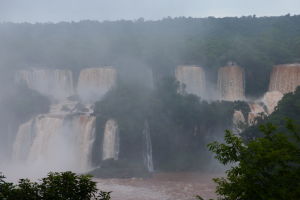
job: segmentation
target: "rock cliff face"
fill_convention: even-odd
[[[229,101],[244,100],[245,98],[245,89],[244,74],[244,70],[240,67],[234,64],[230,64],[227,66],[223,67],[219,69],[218,74],[218,88],[221,100],[225,100]]]
[[[278,65],[273,68],[271,75],[269,87],[269,91],[278,91],[284,94],[295,91],[296,87],[300,85],[300,64],[286,64],[282,65]]]
[[[192,66],[178,66],[175,72],[176,79],[180,82],[180,93],[183,93],[184,89],[187,93],[194,94],[200,97],[205,98],[206,94],[206,77],[204,69],[201,67],[192,65]]]

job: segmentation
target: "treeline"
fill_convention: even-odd
[[[206,67],[214,80],[216,76],[216,71],[218,67],[222,66],[229,61],[234,61],[246,69],[246,91],[249,96],[256,96],[262,94],[267,88],[269,75],[272,65],[277,64],[296,62],[300,61],[299,53],[300,49],[300,16],[293,16],[287,15],[279,17],[259,17],[252,16],[237,18],[238,17],[216,18],[212,17],[206,18],[168,18],[158,21],[146,21],[142,19],[134,21],[127,21],[123,20],[112,22],[82,21],[77,23],[71,22],[37,24],[21,23],[23,24],[4,23],[0,24],[0,67],[5,68],[14,68],[40,66],[59,68],[70,68],[76,71],[81,68],[109,65],[126,70],[133,66],[152,68],[156,78],[173,72],[175,66],[185,64],[198,64]]]
[[[33,182],[28,179],[19,179],[18,184],[7,182],[4,177],[0,172],[0,199],[3,200],[54,200],[52,199],[61,200],[65,200],[69,199],[76,200],[110,200],[110,192],[99,191],[97,188],[97,183],[92,180],[92,176],[88,175],[78,175],[72,172],[69,171],[65,172],[57,172],[53,173],[53,172],[48,173],[47,177],[43,178],[37,182]]]

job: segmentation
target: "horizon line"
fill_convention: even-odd
[[[86,22],[86,21],[102,23],[109,22],[109,23],[116,22],[120,22],[124,21],[129,22],[157,22],[165,20],[174,19],[184,18],[187,19],[220,19],[233,18],[237,18],[239,19],[248,17],[259,18],[283,17],[287,16],[294,17],[300,16],[300,12],[299,14],[292,13],[294,14],[288,13],[287,14],[279,15],[263,15],[259,16],[255,14],[244,15],[238,16],[205,16],[201,17],[191,16],[167,16],[162,18],[156,19],[147,19],[143,17],[136,18],[130,19],[105,19],[101,20],[97,19],[89,19],[71,20],[51,21],[1,21],[0,19],[0,24],[33,24],[31,25],[38,24],[51,24],[70,23],[75,23]]]

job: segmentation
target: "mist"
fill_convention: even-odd
[[[16,182],[21,178],[39,179],[51,171],[73,171],[81,174],[90,173],[103,187],[116,189],[116,200],[124,196],[133,199],[131,190],[140,192],[145,200],[151,199],[149,194],[157,194],[157,199],[183,199],[199,191],[204,192],[204,197],[214,198],[214,186],[209,179],[226,171],[230,166],[222,166],[206,146],[213,141],[224,142],[224,130],[230,129],[235,134],[240,135],[255,123],[256,118],[262,114],[270,116],[285,93],[293,92],[300,83],[297,75],[300,71],[299,43],[300,5],[298,0],[229,1],[169,0],[160,1],[132,0],[114,1],[98,0],[82,1],[78,0],[50,1],[42,0],[0,1],[0,171],[10,180]]]

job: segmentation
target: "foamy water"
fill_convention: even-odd
[[[195,196],[198,195],[202,196],[205,199],[216,198],[215,189],[215,183],[213,183],[212,178],[223,176],[219,174],[184,173],[157,173],[152,178],[144,179],[140,178],[122,179],[95,179],[98,183],[98,189],[105,191],[112,191],[111,195],[113,200],[196,200]]]

